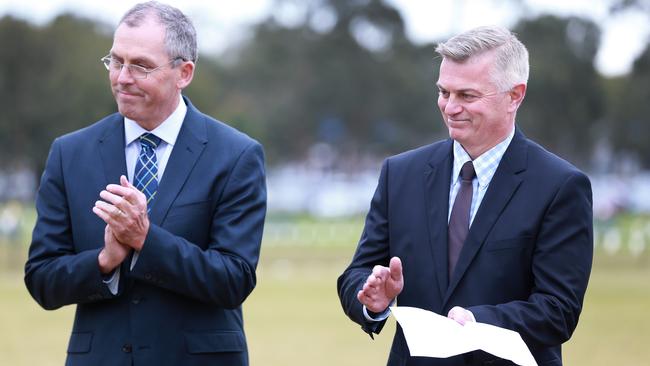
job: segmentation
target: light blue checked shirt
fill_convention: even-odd
[[[473,190],[472,201],[470,211],[470,226],[492,179],[506,150],[514,136],[514,127],[508,137],[501,142],[472,161],[476,175],[472,182]],[[453,147],[453,167],[450,186],[448,220],[449,221],[454,201],[461,185],[459,173],[464,163],[472,160],[470,156],[458,142],[454,140]]]
[[[172,150],[177,138],[187,111],[187,106],[180,95],[180,101],[174,112],[154,130],[148,131],[143,128],[134,121],[128,118],[124,117],[125,143],[125,152],[127,171],[129,182],[133,183],[136,162],[140,153],[141,145],[137,139],[144,133],[149,132],[161,138],[161,142],[156,149],[156,153],[158,172],[158,181],[161,180]],[[117,294],[120,275],[120,268],[118,265],[110,279],[104,281],[113,295]],[[135,251],[129,269],[133,269],[140,253]]]
[[[514,127],[508,137],[498,144],[475,159],[473,163],[476,175],[472,182],[473,190],[472,201],[470,211],[470,226],[491,181],[505,152],[514,136]],[[453,166],[451,178],[449,200],[448,223],[455,198],[460,188],[460,178],[459,173],[464,163],[473,160],[458,141],[453,141]],[[363,309],[364,318],[369,321],[381,321],[387,318],[390,313],[389,309],[373,318],[370,316],[364,304]],[[394,306],[396,300],[393,300],[390,306]]]

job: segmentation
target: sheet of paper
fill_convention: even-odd
[[[507,359],[519,365],[526,366],[538,366],[525,343],[517,332],[483,323],[467,323],[463,326],[448,318],[426,310],[410,307],[391,307],[391,311],[403,330],[411,356],[420,356],[444,358],[480,349],[501,358]]]

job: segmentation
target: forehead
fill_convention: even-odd
[[[135,27],[131,27],[124,23],[118,26],[115,32],[111,53],[125,59],[148,59],[154,61],[160,61],[166,59],[167,56],[165,51],[164,42],[165,30],[163,26],[149,17],[141,24]]]
[[[472,90],[485,91],[493,88],[494,84],[491,77],[493,62],[493,55],[490,53],[473,56],[460,62],[455,61],[448,58],[444,58],[441,64],[437,85],[447,90]]]

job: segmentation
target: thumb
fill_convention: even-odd
[[[402,265],[401,261],[399,257],[392,257],[389,264],[390,272],[391,279],[395,281],[401,281],[402,279]]]

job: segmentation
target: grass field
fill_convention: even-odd
[[[385,363],[395,325],[393,319],[374,342],[343,314],[336,295],[336,278],[350,260],[361,225],[359,221],[332,224],[298,225],[298,232],[291,235],[276,227],[277,235],[269,235],[265,242],[258,272],[258,286],[245,304],[245,321],[252,365],[271,366],[278,365],[381,365]],[[640,256],[612,255],[599,251],[596,258],[584,309],[577,331],[564,348],[565,365],[647,365],[650,361],[650,268],[648,249]],[[29,296],[23,285],[20,269],[22,258],[15,258],[11,263],[6,263],[1,267],[14,269],[0,271],[0,301],[2,305],[0,315],[0,365],[63,365],[73,312],[72,306],[51,312],[40,309]],[[322,239],[326,233],[341,233],[341,237],[334,244]],[[311,245],[293,243],[294,236],[296,241],[307,240]]]

